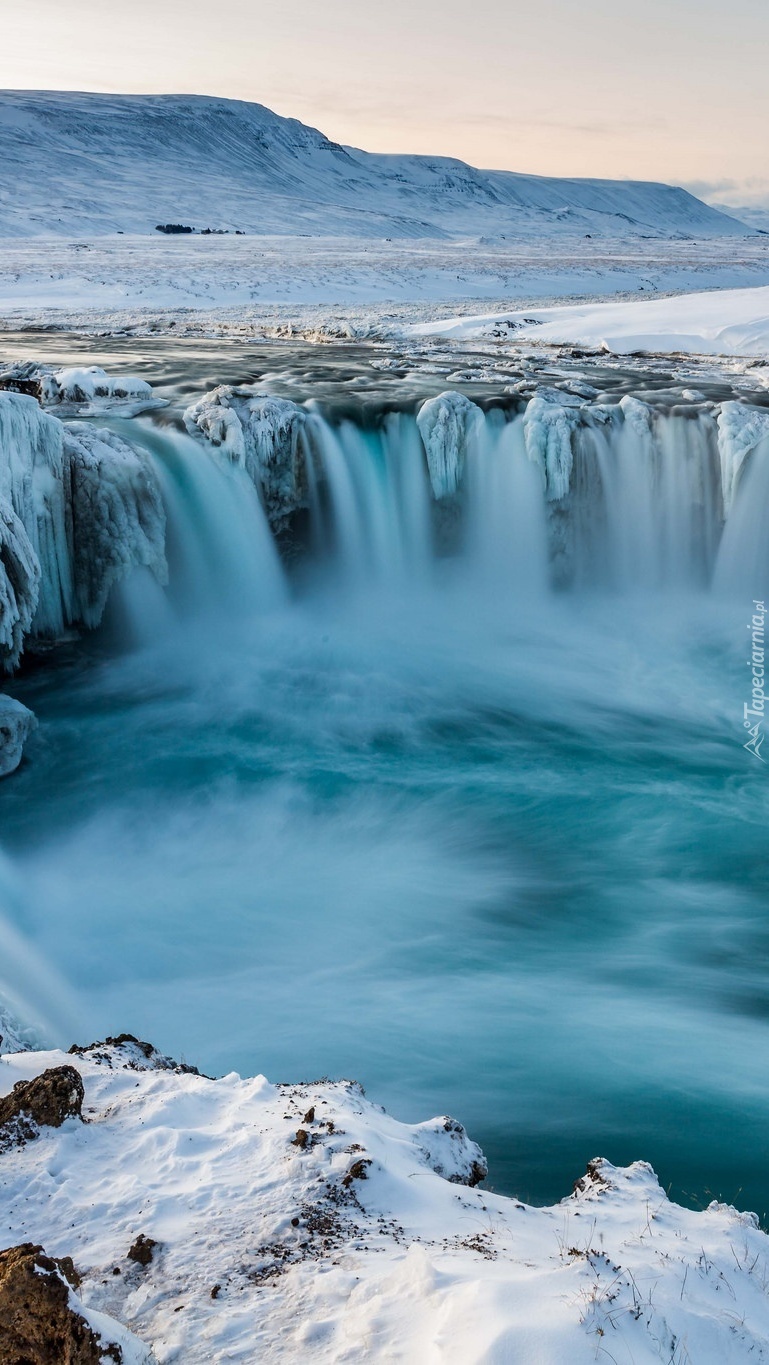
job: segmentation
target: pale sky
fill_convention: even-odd
[[[648,178],[686,184],[706,197],[738,205],[769,200],[769,0],[419,0],[140,0],[0,0],[0,87],[212,94],[256,101],[320,128],[334,140],[372,150],[456,155],[476,165],[545,174]]]

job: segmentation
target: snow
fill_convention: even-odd
[[[587,239],[583,236],[553,236],[543,230],[533,237],[491,240],[472,235],[456,241],[338,237],[115,237],[0,240],[0,312],[27,325],[88,326],[101,332],[139,325],[150,332],[172,321],[178,336],[197,320],[187,310],[201,313],[200,323],[217,332],[225,325],[242,334],[266,327],[283,336],[313,328],[320,335],[354,336],[371,323],[392,321],[393,308],[404,322],[418,323],[456,313],[460,302],[478,300],[468,313],[495,316],[508,308],[524,310],[578,297],[589,300],[628,293],[644,298],[660,292],[769,285],[769,238],[630,239],[622,235]],[[337,320],[333,311],[341,306],[347,311]]]
[[[220,386],[184,412],[184,423],[191,435],[202,434],[233,463],[244,468],[258,490],[271,523],[278,528],[302,502],[306,480],[303,435],[307,413],[296,404],[283,399],[265,396],[254,389]]]
[[[423,338],[447,337],[465,341],[515,335],[516,340],[535,339],[538,343],[578,345],[623,354],[641,351],[658,352],[689,352],[702,355],[769,356],[769,287],[760,287],[685,294],[660,300],[615,302],[530,310],[525,315],[517,311],[485,316],[449,318],[439,322],[419,324],[406,329],[407,336]]]
[[[747,236],[756,230],[705,205],[682,189],[660,184],[626,181],[559,179],[476,169],[454,158],[370,154],[332,142],[320,132],[256,104],[204,96],[170,95],[121,96],[72,92],[8,91],[0,93],[0,127],[6,190],[0,202],[0,235],[23,237],[113,233],[154,233],[157,224],[173,223],[262,234],[279,233],[390,238],[448,238],[468,235],[676,237]]]
[[[0,1061],[0,1092],[57,1064],[77,1066],[85,1082],[84,1124],[74,1119],[3,1155],[0,1173],[6,1242],[39,1241],[52,1256],[71,1255],[84,1278],[79,1295],[87,1314],[108,1313],[151,1349],[158,1364],[307,1359],[323,1362],[393,1361],[488,1365],[507,1360],[525,1365],[589,1365],[604,1356],[619,1365],[677,1361],[728,1365],[769,1359],[769,1241],[753,1216],[716,1203],[697,1213],[670,1203],[651,1168],[641,1161],[624,1169],[596,1160],[571,1195],[554,1207],[541,1209],[458,1182],[478,1177],[481,1155],[459,1125],[443,1118],[408,1126],[388,1116],[349,1081],[273,1086],[264,1077],[211,1079],[168,1068],[168,1062],[129,1043],[71,1055],[59,1052],[11,1054]],[[128,1249],[140,1233],[159,1243],[145,1269],[127,1260]]]
[[[425,448],[433,495],[439,500],[454,494],[461,483],[468,446],[483,423],[482,410],[459,392],[447,392],[425,402],[419,412],[417,422]]]

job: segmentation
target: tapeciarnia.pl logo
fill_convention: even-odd
[[[760,751],[765,737],[762,727],[765,717],[766,694],[764,689],[765,675],[765,627],[766,609],[763,601],[753,600],[754,613],[747,628],[751,632],[752,644],[751,656],[747,661],[751,671],[751,703],[744,703],[744,727],[748,730],[750,739],[742,746],[762,762],[766,762]]]

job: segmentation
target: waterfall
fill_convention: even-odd
[[[769,411],[755,403],[691,404],[665,409],[628,396],[615,403],[543,386],[525,403],[517,394],[487,410],[452,391],[429,399],[412,411],[335,415],[248,389],[224,386],[198,402],[185,413],[186,434],[147,417],[67,424],[43,412],[32,397],[0,392],[0,652],[6,668],[14,668],[26,638],[60,638],[69,626],[96,627],[109,602],[120,607],[132,639],[159,635],[176,616],[259,613],[284,603],[289,586],[281,555],[304,565],[303,581],[319,573],[330,577],[337,591],[432,592],[444,576],[439,561],[453,558],[452,578],[510,598],[540,597],[548,590],[635,592],[691,590],[763,595],[769,566],[762,512],[769,494]]]
[[[148,453],[162,496],[167,522],[167,552],[169,560],[169,596],[180,615],[223,613],[242,615],[272,608],[285,600],[285,582],[278,551],[252,479],[242,466],[213,460],[187,435],[143,421],[131,423],[134,441]]]
[[[313,510],[317,519],[316,542],[325,561],[336,564],[340,577],[350,585],[417,586],[426,582],[432,557],[429,494],[422,447],[414,418],[400,414],[390,414],[378,430],[362,430],[347,420],[334,430],[319,414],[311,414],[308,427],[313,473]]]

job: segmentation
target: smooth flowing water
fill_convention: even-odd
[[[262,1070],[274,1080],[349,1074],[404,1119],[453,1112],[486,1149],[494,1186],[540,1202],[564,1196],[591,1156],[649,1160],[683,1201],[722,1197],[763,1213],[769,1206],[766,1165],[769,966],[767,768],[744,750],[743,704],[749,700],[748,633],[754,602],[769,591],[762,509],[769,452],[757,452],[722,536],[710,476],[716,458],[709,420],[671,416],[648,472],[629,424],[614,440],[601,423],[580,436],[584,494],[565,533],[549,511],[520,420],[493,411],[467,471],[461,506],[436,521],[416,422],[392,404],[375,423],[310,413],[314,459],[302,553],[282,564],[252,485],[241,469],[222,470],[188,436],[143,418],[124,425],[152,454],[166,501],[171,584],[167,594],[139,574],[117,593],[104,631],[14,680],[13,691],[41,720],[24,767],[0,787],[6,962],[18,999],[63,1042],[129,1030],[213,1072]],[[554,584],[554,560],[568,560],[570,582]]]

